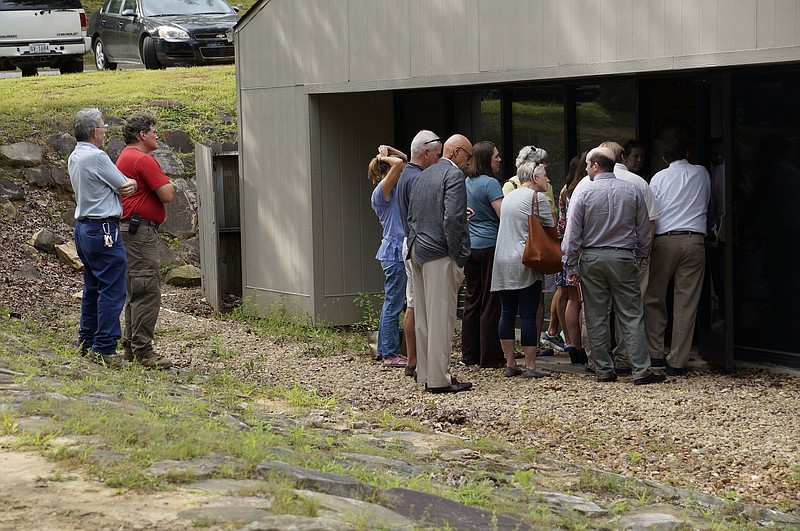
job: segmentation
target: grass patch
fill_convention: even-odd
[[[79,75],[0,79],[0,139],[4,143],[26,141],[42,143],[53,129],[71,132],[71,122],[78,110],[87,107],[99,107],[110,126],[107,139],[122,138],[120,121],[135,112],[148,112],[159,120],[158,128],[162,133],[172,129],[180,129],[188,133],[195,142],[210,141],[233,141],[236,137],[236,115],[235,72],[233,64],[209,67],[192,67],[153,71],[143,70],[130,70],[87,72]],[[193,174],[194,154],[177,154],[184,162],[187,174]]]

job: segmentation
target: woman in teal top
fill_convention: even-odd
[[[466,365],[479,365],[483,367],[503,367],[505,363],[498,332],[498,324],[500,316],[500,296],[490,290],[494,257],[503,192],[496,175],[499,170],[501,160],[498,150],[492,142],[483,141],[473,145],[473,157],[466,171],[467,205],[472,212],[469,218],[471,253],[464,267],[466,286],[464,313],[462,319],[462,363]]]

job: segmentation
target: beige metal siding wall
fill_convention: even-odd
[[[370,155],[376,153],[378,144],[390,142],[393,135],[392,96],[388,93],[365,94],[323,95],[316,98],[318,130],[312,127],[312,152],[319,150],[319,170],[314,169],[312,180],[320,193],[315,196],[313,207],[315,222],[315,259],[317,306],[314,314],[331,324],[351,323],[360,320],[360,310],[353,305],[354,298],[360,293],[382,293],[382,271],[379,262],[374,258],[381,240],[381,226],[370,205],[370,199],[374,186],[367,178],[367,166]]]
[[[309,92],[346,92],[553,78],[760,62],[796,60],[800,43],[800,6],[793,0],[308,0],[270,0],[240,31],[239,54],[257,60],[259,69],[242,69],[242,88],[303,84]]]
[[[307,97],[301,87],[284,87],[267,90],[240,91],[240,128],[242,141],[240,151],[243,273],[243,297],[260,306],[279,301],[309,314],[312,310],[312,246],[309,141]]]

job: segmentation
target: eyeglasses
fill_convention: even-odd
[[[434,139],[423,143],[425,144],[422,145],[426,145],[438,142],[441,142],[441,139],[439,138]]]
[[[472,157],[473,157],[472,153],[471,153],[462,147],[460,147],[456,149],[458,149],[464,152],[468,155],[468,162],[471,161]]]
[[[98,126],[94,128],[97,129],[104,129],[102,130],[107,131],[109,127],[109,125],[107,124],[102,125],[104,126]]]

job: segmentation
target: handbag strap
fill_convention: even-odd
[[[534,195],[532,199],[532,203],[531,208],[532,215],[535,215],[538,219],[540,218],[539,213],[538,200],[538,196],[536,191],[534,191]]]

